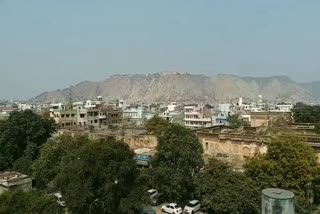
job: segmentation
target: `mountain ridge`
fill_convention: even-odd
[[[98,96],[102,96],[107,99],[124,99],[130,102],[147,102],[145,103],[178,101],[185,102],[226,102],[238,97],[253,99],[260,94],[267,100],[273,101],[279,99],[289,99],[298,102],[298,101],[309,102],[320,97],[320,93],[315,93],[318,91],[309,89],[318,87],[314,86],[318,84],[320,89],[320,82],[312,87],[307,83],[298,83],[286,76],[256,77],[250,77],[248,76],[242,77],[234,75],[221,74],[213,76],[199,75],[184,73],[157,73],[155,74],[114,75],[105,80],[99,81],[84,81],[79,83],[74,86],[60,90],[45,92],[31,99],[29,101],[46,103],[64,101],[69,100],[70,90],[72,91],[72,98],[74,101],[79,100],[93,99]]]

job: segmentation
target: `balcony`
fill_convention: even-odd
[[[189,121],[202,122],[210,122],[213,120],[210,118],[184,118],[185,121]]]
[[[195,111],[191,111],[193,112],[184,112],[185,115],[199,115],[199,112]]]
[[[108,117],[105,115],[99,115],[99,119],[106,119]]]

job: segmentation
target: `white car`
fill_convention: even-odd
[[[180,207],[178,207],[178,205],[174,203],[170,203],[170,204],[163,205],[161,209],[161,211],[166,213],[173,214],[182,214],[182,208]]]
[[[155,189],[151,189],[147,191],[148,194],[151,200],[155,195],[159,194],[157,193],[159,192]]]
[[[61,207],[65,207],[66,205],[66,203],[63,199],[62,194],[58,192],[59,193],[53,193],[52,195],[56,197],[57,198],[57,202]]]
[[[197,200],[191,200],[193,201],[189,201],[189,203],[185,206],[184,211],[184,213],[189,214],[193,214],[200,210],[200,208],[201,206],[199,201]]]

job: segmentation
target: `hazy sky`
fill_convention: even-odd
[[[102,80],[115,73],[154,73],[168,70],[212,75],[222,73],[258,76],[287,75],[300,82],[320,79],[320,0],[164,0],[45,0],[0,0],[0,98],[29,98],[44,91],[66,87],[84,80]]]

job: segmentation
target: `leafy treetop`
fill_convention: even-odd
[[[233,171],[230,165],[227,164],[215,159],[211,159],[208,164],[205,165],[204,170],[197,175],[195,181],[196,189],[201,198],[202,205],[206,208],[209,213],[216,213],[227,214],[231,213],[244,214],[258,214],[260,210],[260,189],[252,180],[242,173]]]
[[[297,123],[319,123],[320,121],[320,106],[318,105],[313,106],[304,104],[302,103],[297,103],[292,110],[294,121]]]
[[[27,111],[14,112],[9,116],[8,120],[0,122],[0,171],[7,170],[11,168],[18,171],[25,173],[30,173],[30,166],[33,160],[37,158],[39,154],[39,147],[46,142],[53,132],[54,128],[53,121],[42,117],[33,113],[31,110],[25,110]]]
[[[149,133],[154,134],[157,136],[159,136],[170,126],[170,122],[166,120],[161,118],[158,116],[154,116],[154,117],[145,122],[145,127]]]
[[[63,212],[61,208],[56,201],[55,197],[43,194],[39,192],[34,191],[26,193],[21,191],[15,191],[11,192],[6,192],[0,196],[0,214],[12,214],[10,213],[19,214],[37,214],[41,213],[52,214],[62,214]]]
[[[137,213],[141,206],[141,198],[137,197],[139,189],[136,185],[136,179],[138,175],[138,171],[134,159],[134,153],[127,144],[117,141],[113,138],[109,138],[96,140],[90,140],[85,137],[76,137],[73,139],[69,136],[64,136],[54,140],[50,140],[48,144],[42,149],[42,153],[39,159],[33,164],[37,184],[46,185],[51,182],[55,191],[61,191],[67,204],[68,209],[73,213],[87,213],[91,205],[92,213]]]

